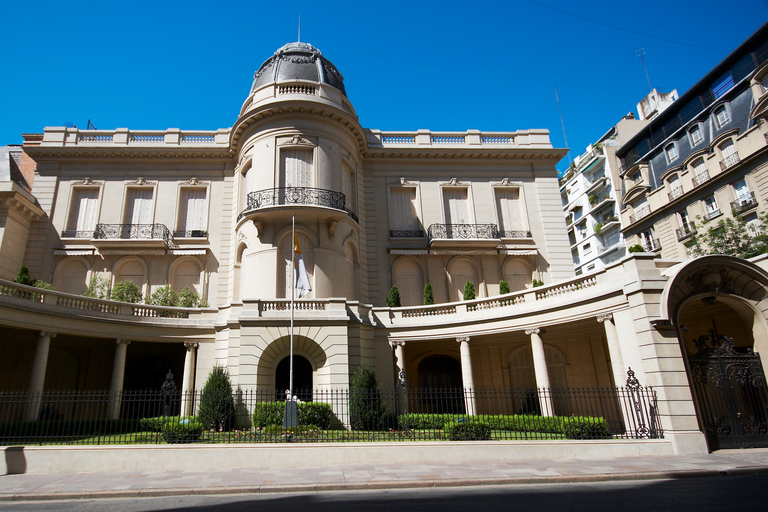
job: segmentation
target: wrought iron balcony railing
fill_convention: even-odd
[[[61,238],[72,238],[89,239],[94,238],[94,230],[87,231],[69,230],[65,230],[61,232]]]
[[[390,230],[390,238],[424,238],[424,230]]]
[[[676,228],[677,241],[682,241],[687,239],[691,237],[697,233],[697,231],[694,227],[691,226],[687,227]]]
[[[208,234],[206,230],[178,230],[173,232],[173,238],[206,238]]]
[[[709,180],[710,178],[709,174],[707,170],[704,170],[696,175],[692,180],[692,183],[694,187],[698,186],[705,182]]]
[[[428,233],[429,239],[499,239],[498,228],[496,224],[432,224],[428,229]]]
[[[671,201],[683,195],[683,189],[680,185],[676,187],[672,188],[670,193],[668,193],[669,200]]]
[[[737,152],[727,155],[724,159],[720,161],[721,170],[725,170],[739,163],[740,158]]]
[[[498,231],[498,238],[531,238],[533,234],[529,231],[521,230],[502,230]]]
[[[336,191],[309,187],[283,187],[256,191],[248,193],[245,210],[237,218],[241,218],[247,212],[270,206],[302,205],[326,207],[345,211],[357,222],[357,216],[346,207],[345,194]]]
[[[167,245],[172,245],[173,243],[170,231],[164,224],[98,224],[94,233],[93,238],[98,240],[117,239],[123,240],[136,239],[145,239],[162,240]]]
[[[646,252],[654,252],[660,249],[661,248],[659,242],[656,238],[652,237],[650,237],[645,241],[644,245]]]
[[[757,201],[753,192],[748,192],[737,199],[731,202],[731,208],[734,215],[740,214],[757,206]]]

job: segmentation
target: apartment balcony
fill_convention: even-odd
[[[698,174],[692,179],[692,183],[694,187],[696,187],[702,184],[710,179],[710,177],[709,172],[706,170]]]
[[[643,246],[646,252],[653,252],[660,251],[661,247],[658,241],[655,237],[650,237],[644,242]]]
[[[649,215],[651,211],[650,206],[646,205],[636,210],[634,214],[630,216],[630,223],[633,223]]]
[[[100,248],[111,247],[125,247],[127,243],[133,248],[137,247],[154,248],[170,248],[177,247],[169,229],[163,224],[98,224],[93,233],[92,243]]]
[[[428,236],[430,245],[454,245],[458,243],[462,245],[496,246],[500,241],[498,228],[496,224],[431,224],[428,229]]]
[[[704,217],[708,220],[714,219],[722,214],[720,210],[718,209],[714,209],[716,210],[709,211],[705,213]]]
[[[758,203],[753,192],[749,192],[730,203],[733,215],[739,215],[753,209],[757,207]]]
[[[247,194],[246,208],[238,215],[238,221],[246,216],[257,216],[264,220],[271,220],[282,217],[288,212],[311,210],[311,219],[316,220],[326,221],[342,212],[358,223],[357,215],[346,207],[346,199],[343,193],[331,190],[307,187],[284,187],[267,189],[251,192]]]
[[[682,196],[684,192],[682,187],[678,186],[678,187],[673,188],[671,192],[668,193],[669,202],[670,201],[672,201],[677,198]]]
[[[690,238],[698,232],[692,225],[687,227],[676,228],[677,241],[682,242]]]
[[[737,164],[741,160],[737,152],[734,152],[723,159],[719,162],[720,166],[723,171]]]

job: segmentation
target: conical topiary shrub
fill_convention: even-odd
[[[432,287],[430,283],[427,283],[424,288],[423,297],[423,305],[434,305],[434,297]]]
[[[472,283],[468,281],[465,286],[464,288],[463,295],[463,300],[474,300],[475,298],[475,289],[473,283]]]
[[[386,299],[386,303],[388,307],[401,307],[401,302],[398,288],[396,286],[392,286]]]
[[[373,368],[367,364],[363,364],[359,370],[350,377],[350,395],[349,400],[350,422],[352,430],[358,430],[375,431],[381,429],[385,415],[385,407],[381,397]]]
[[[235,426],[235,405],[228,370],[217,363],[211,371],[200,397],[200,404],[198,412],[198,419],[207,430],[222,431],[227,431]]]

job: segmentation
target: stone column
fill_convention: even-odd
[[[125,339],[116,339],[116,350],[114,360],[110,392],[111,401],[109,402],[108,413],[108,419],[119,419],[124,379],[127,347],[132,341]]]
[[[181,416],[188,416],[193,414],[194,400],[194,388],[196,364],[196,357],[199,344],[195,342],[185,342],[184,344],[186,351],[185,359],[182,382],[181,411]]]
[[[536,385],[539,390],[539,395],[542,416],[550,416],[554,415],[554,410],[551,398],[550,382],[546,360],[546,356],[542,339],[540,336],[541,328],[532,328],[525,331],[526,335],[530,335],[531,341],[534,371],[536,381]]]
[[[395,352],[395,368],[397,373],[396,380],[396,385],[398,396],[398,403],[399,401],[398,411],[400,414],[404,414],[408,412],[408,398],[407,394],[408,382],[405,370],[405,364],[404,351],[405,341],[401,340],[390,340],[388,341]]]
[[[41,405],[41,396],[44,388],[44,384],[51,339],[56,337],[56,333],[41,331],[38,340],[31,374],[29,390],[29,402],[25,412],[24,420],[29,421],[37,420],[39,416]]]
[[[627,379],[627,374],[624,365],[618,338],[618,333],[614,322],[612,313],[605,313],[597,316],[597,321],[604,324],[608,349],[611,361],[611,367],[615,387],[625,386]],[[624,424],[624,428],[630,430],[635,430],[637,426],[632,407],[626,399],[619,398],[619,402],[622,414],[622,419]]]
[[[460,345],[461,367],[463,386],[464,399],[466,408],[467,415],[475,415],[477,412],[477,407],[471,360],[469,344],[470,337],[466,336],[460,336],[455,339]]]

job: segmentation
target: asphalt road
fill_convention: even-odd
[[[768,475],[751,475],[665,480],[563,484],[520,485],[366,491],[329,492],[316,493],[195,496],[125,499],[89,499],[58,501],[0,502],[0,511],[61,511],[65,510],[127,512],[154,511],[220,511],[225,512],[256,511],[261,512],[297,510],[303,512],[331,511],[336,512],[367,512],[482,511],[512,510],[516,511],[619,511],[623,512],[688,511],[756,511],[768,509],[767,485]]]

